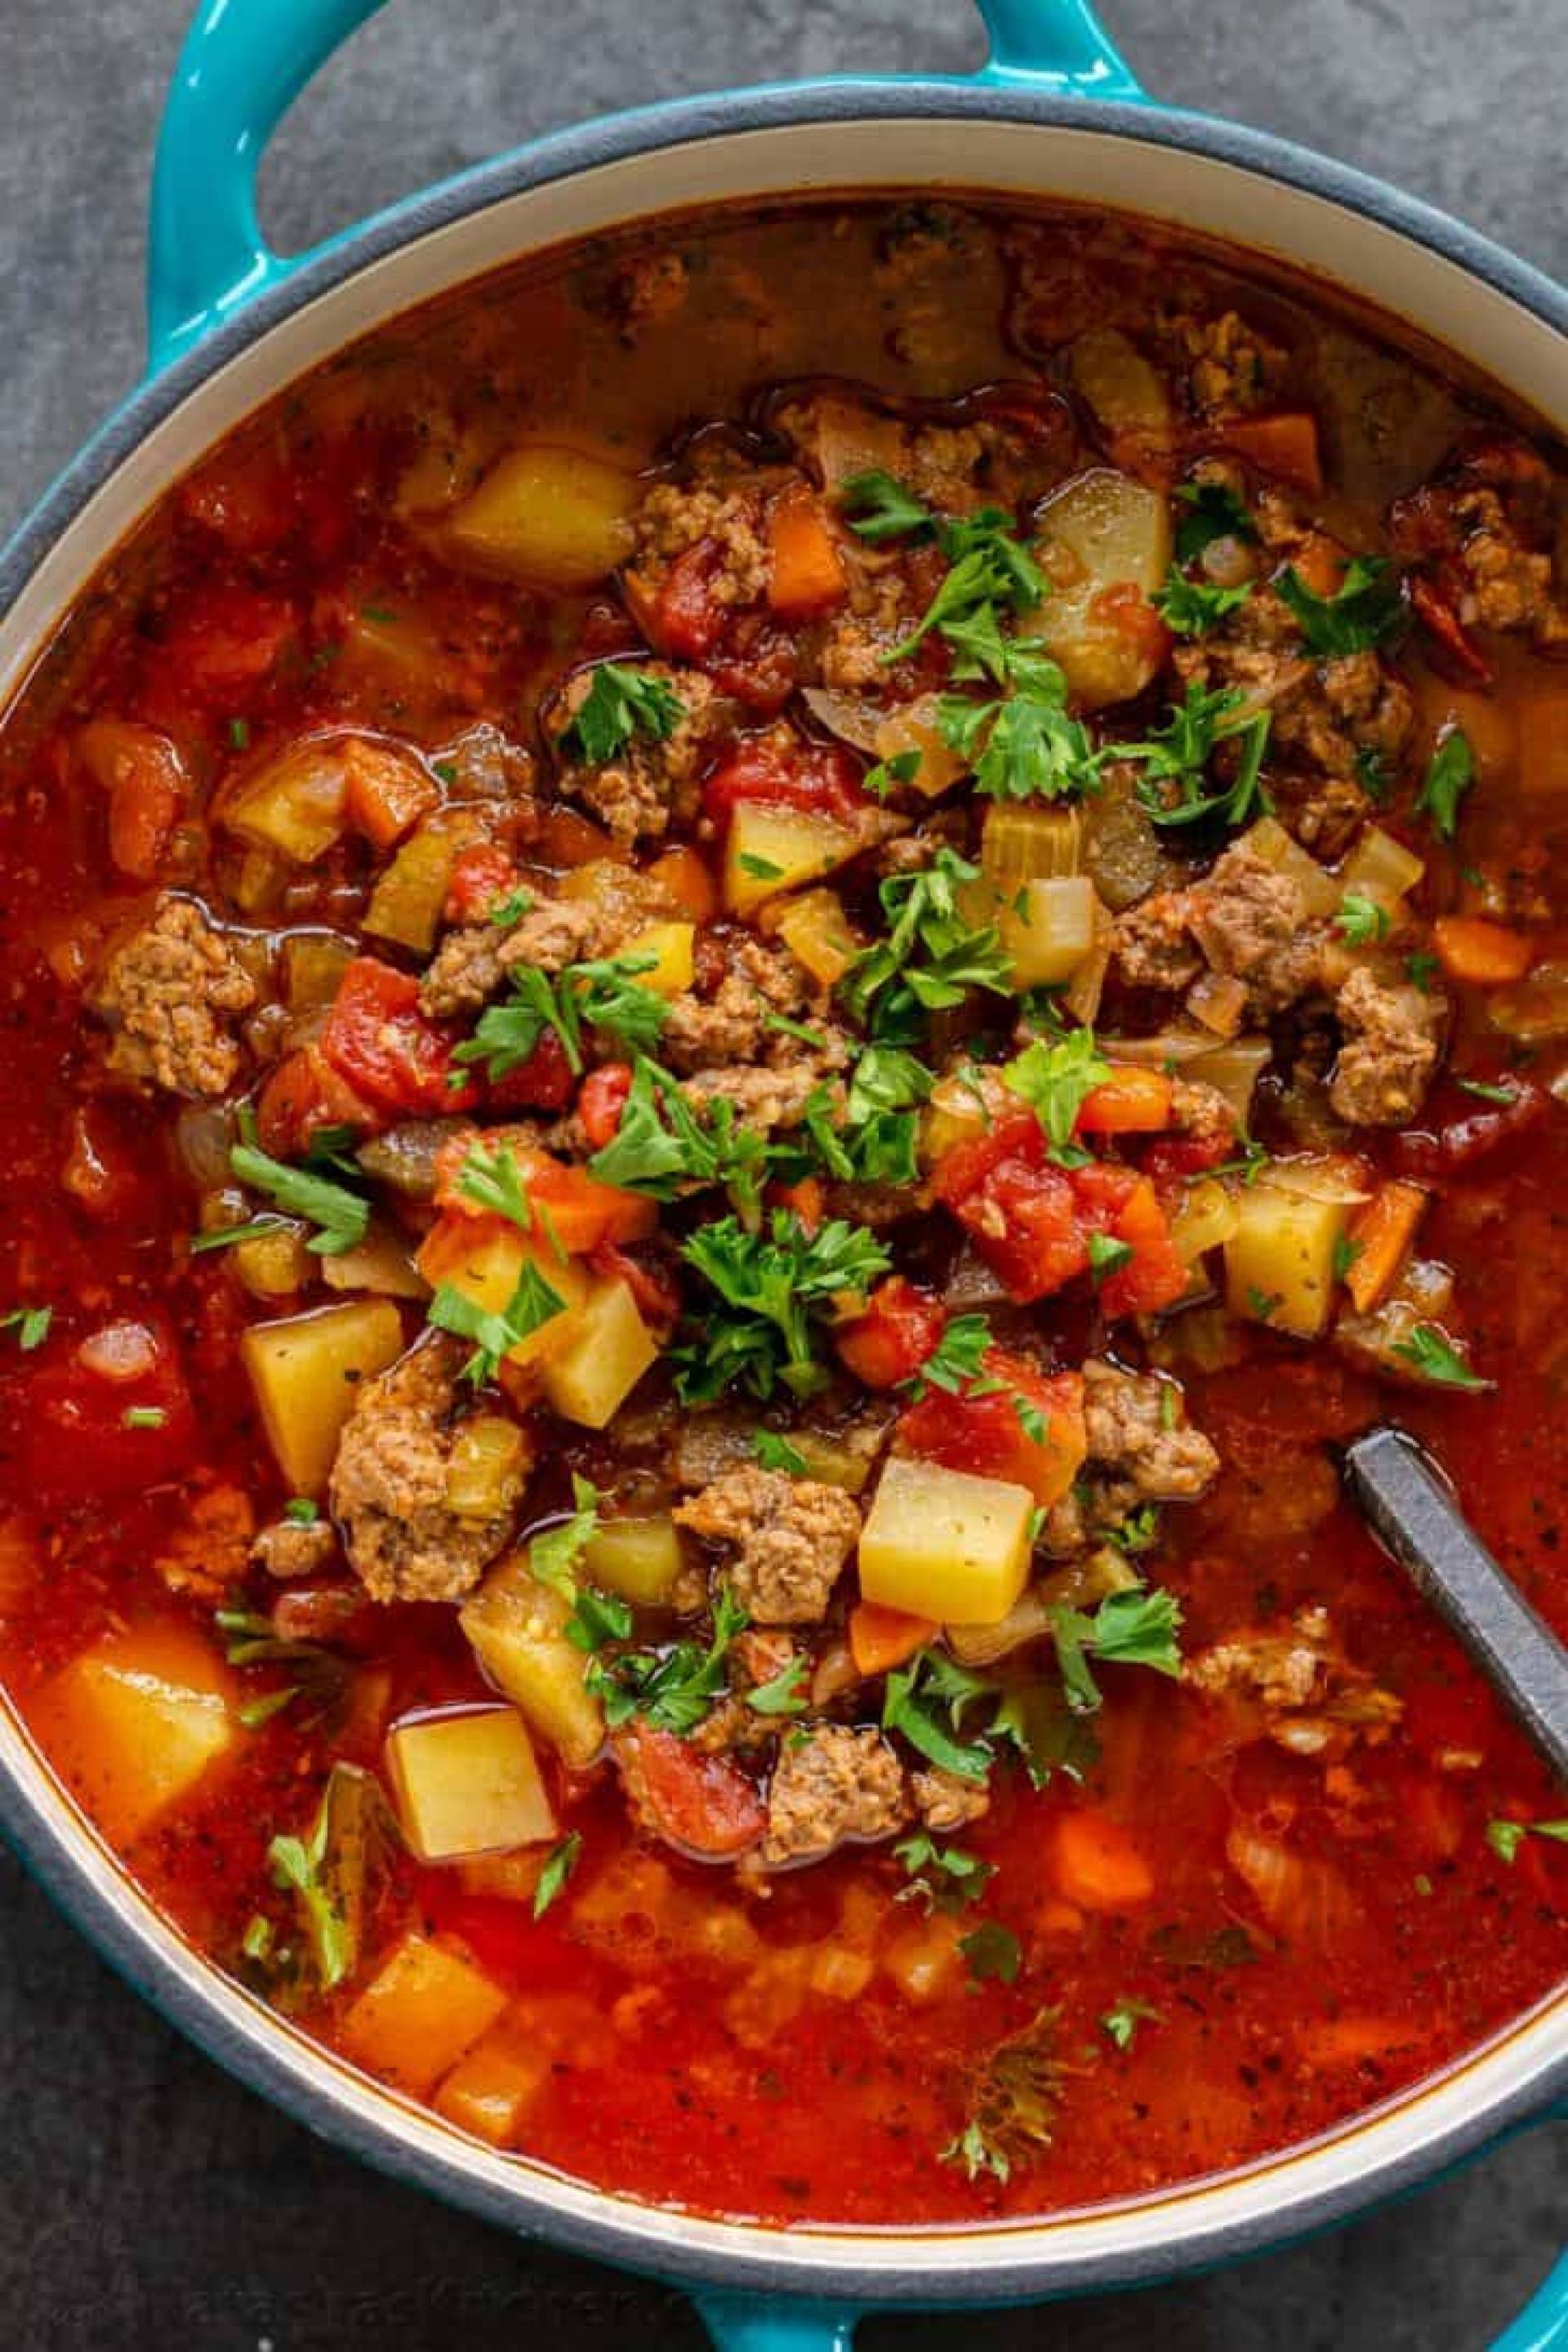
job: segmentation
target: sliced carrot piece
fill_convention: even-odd
[[[357,740],[347,748],[345,811],[350,826],[364,835],[378,851],[389,850],[421,817],[436,808],[441,795],[436,782],[412,757],[385,746]]]
[[[713,876],[700,854],[688,846],[679,846],[662,854],[647,869],[647,877],[670,897],[682,915],[700,924],[712,920],[719,908],[719,895]]]
[[[1348,1231],[1351,1257],[1344,1279],[1356,1310],[1364,1315],[1380,1302],[1391,1287],[1413,1240],[1428,1199],[1420,1186],[1393,1180],[1383,1186],[1354,1217]]]
[[[1533,942],[1525,935],[1483,918],[1450,916],[1437,919],[1433,927],[1434,944],[1444,971],[1455,981],[1481,987],[1518,982],[1529,970],[1534,955]]]
[[[1147,1133],[1162,1131],[1170,1125],[1173,1082],[1162,1071],[1132,1066],[1113,1066],[1110,1077],[1087,1094],[1077,1121],[1081,1132],[1094,1134]]]
[[[1142,1853],[1127,1831],[1101,1811],[1083,1810],[1063,1815],[1056,1823],[1052,1844],[1055,1880],[1060,1895],[1084,1911],[1100,1914],[1133,1909],[1149,1900],[1154,1890],[1154,1879]]]
[[[768,597],[772,609],[784,618],[801,617],[830,608],[843,600],[847,590],[843,568],[837,545],[816,499],[808,490],[788,490],[774,501],[767,519],[771,564]]]
[[[904,1664],[933,1636],[938,1629],[933,1620],[863,1600],[849,1611],[848,1633],[852,1657],[858,1672],[867,1677],[887,1673]]]
[[[1239,457],[1261,472],[1312,493],[1321,490],[1322,479],[1316,417],[1309,411],[1301,410],[1235,418],[1215,428],[1211,438],[1215,445]]]

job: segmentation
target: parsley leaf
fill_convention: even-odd
[[[316,1817],[305,1835],[280,1834],[271,1839],[267,1856],[275,1885],[293,1895],[317,1976],[323,1990],[330,1990],[349,1977],[358,1964],[362,1927],[368,1902],[372,1872],[382,1859],[391,1830],[384,1802],[374,1775],[361,1768],[340,1761],[332,1765]]]
[[[1095,787],[1102,762],[1082,721],[1068,715],[1068,678],[1056,663],[1039,656],[1033,646],[1003,646],[1000,669],[1011,690],[1005,698],[979,700],[961,696],[942,696],[938,707],[938,724],[945,742],[971,764],[975,791],[993,799],[1058,798],[1079,794]]]
[[[997,509],[984,509],[970,516],[935,520],[936,535],[950,566],[923,616],[907,638],[879,656],[884,667],[907,659],[933,630],[942,632],[956,653],[955,676],[1002,677],[1006,663],[996,607],[1005,605],[1019,615],[1037,607],[1046,592],[1046,579],[1031,552],[1015,534],[1011,517]]]
[[[1184,566],[1197,560],[1217,538],[1237,538],[1255,542],[1258,535],[1249,510],[1236,492],[1220,481],[1179,484],[1174,494],[1187,510],[1176,521],[1175,551],[1178,562]]]
[[[986,2172],[1005,2183],[1015,2167],[1050,2145],[1061,2091],[1062,2069],[1056,2053],[1058,2012],[1042,2008],[1026,2027],[994,2046],[977,2063],[967,2091],[965,2128],[940,2152],[940,2161],[960,2165],[972,2181]]]
[[[967,1935],[959,1939],[959,1949],[963,1953],[971,1980],[975,1983],[994,1979],[1009,1985],[1016,1980],[1022,1963],[1022,1948],[1016,1934],[994,1921],[982,1921]]]
[[[1099,2022],[1117,2048],[1125,2051],[1132,2045],[1140,2021],[1159,2022],[1162,2014],[1156,2008],[1138,1998],[1124,1996],[1110,2010],[1100,2015]]]
[[[1477,780],[1473,750],[1463,730],[1456,728],[1445,736],[1431,757],[1415,804],[1416,811],[1428,816],[1434,832],[1443,840],[1451,841],[1456,837],[1460,803]]]
[[[271,1158],[247,1140],[236,1145],[230,1152],[230,1170],[239,1181],[268,1195],[282,1213],[309,1221],[319,1229],[306,1245],[314,1255],[339,1255],[363,1240],[369,1223],[369,1203],[363,1196],[321,1176]]]
[[[1099,1056],[1092,1029],[1081,1025],[1056,1042],[1037,1038],[1000,1072],[1005,1087],[1033,1108],[1051,1143],[1060,1149],[1070,1142],[1079,1112],[1089,1093],[1110,1077],[1110,1066]]]
[[[456,1047],[453,1059],[462,1065],[484,1063],[488,1079],[500,1080],[529,1060],[548,1030],[558,1035],[573,1073],[580,1074],[584,1066],[582,1037],[584,1027],[594,1027],[635,1051],[656,1045],[668,1014],[668,1000],[637,983],[638,975],[654,968],[658,959],[650,953],[624,954],[568,967],[553,978],[535,966],[515,965],[510,972],[510,998],[485,1009],[471,1038]]]
[[[995,1867],[958,1846],[940,1844],[922,1830],[898,1843],[892,1850],[910,1880],[895,1899],[899,1901],[919,1900],[927,1910],[955,1914],[980,1898]]]
[[[1346,893],[1334,919],[1337,927],[1348,943],[1358,946],[1374,943],[1387,937],[1391,925],[1391,919],[1387,910],[1376,901],[1358,893]]]
[[[835,1218],[810,1233],[795,1214],[776,1210],[766,1231],[749,1232],[732,1216],[700,1226],[682,1245],[682,1257],[713,1289],[723,1305],[703,1312],[689,1341],[671,1352],[682,1402],[710,1402],[738,1382],[765,1402],[781,1383],[798,1396],[812,1393],[827,1379],[814,1348],[813,1317],[839,1299],[864,1295],[890,1265],[889,1250],[868,1232]]]
[[[1114,745],[1106,757],[1136,761],[1145,769],[1137,789],[1141,803],[1157,824],[1187,825],[1215,817],[1234,828],[1269,804],[1261,782],[1261,770],[1269,735],[1269,713],[1250,710],[1243,696],[1232,688],[1205,690],[1189,682],[1182,705],[1173,707],[1169,722],[1142,741]],[[1213,793],[1205,792],[1208,762],[1221,743],[1238,740],[1241,753],[1233,782]],[[1175,786],[1174,801],[1162,787]]]
[[[1110,1594],[1092,1614],[1062,1605],[1052,1611],[1052,1628],[1069,1706],[1083,1714],[1097,1712],[1102,1700],[1089,1661],[1141,1664],[1175,1679],[1182,1674],[1176,1634],[1181,1620],[1181,1607],[1173,1593],[1138,1586]]]
[[[1088,1234],[1086,1244],[1092,1286],[1097,1289],[1111,1275],[1131,1262],[1135,1253],[1131,1244],[1103,1233],[1094,1232]]]
[[[0,1315],[0,1333],[16,1332],[20,1350],[25,1353],[35,1351],[47,1337],[52,1321],[53,1308],[47,1306],[29,1307],[22,1306]]]
[[[943,1653],[922,1649],[907,1667],[895,1671],[886,1678],[882,1727],[899,1731],[927,1760],[971,1783],[985,1782],[994,1759],[984,1742],[958,1737],[963,1715],[970,1704],[994,1695],[995,1685],[964,1669]]]
[[[637,1715],[651,1726],[686,1738],[708,1717],[716,1698],[727,1688],[727,1654],[731,1643],[749,1621],[727,1586],[721,1586],[715,1601],[711,1643],[706,1650],[689,1641],[680,1641],[665,1650],[627,1653],[611,1661],[591,1660],[584,1675],[584,1686],[601,1699],[610,1729],[619,1728]]]
[[[1510,1864],[1514,1862],[1521,1845],[1528,1835],[1537,1835],[1568,1845],[1568,1819],[1542,1822],[1521,1822],[1500,1818],[1488,1822],[1485,1832],[1488,1843],[1502,1862]]]
[[[525,1265],[516,1288],[505,1308],[498,1312],[487,1309],[448,1283],[438,1286],[427,1308],[427,1319],[438,1328],[473,1342],[475,1350],[463,1367],[463,1377],[477,1384],[494,1380],[505,1357],[518,1345],[565,1309],[565,1300],[552,1288],[531,1262]]]
[[[673,1200],[689,1185],[722,1184],[748,1219],[756,1215],[769,1152],[764,1138],[738,1120],[733,1104],[720,1097],[713,1099],[700,1118],[672,1076],[640,1054],[634,1060],[633,1077],[616,1135],[587,1161],[587,1172],[597,1181],[664,1201]]]
[[[886,800],[896,787],[913,782],[923,763],[921,750],[911,748],[876,763],[861,778],[862,789],[879,800]]]
[[[562,739],[574,739],[583,759],[597,766],[620,753],[639,731],[655,742],[668,740],[679,726],[686,713],[681,698],[668,680],[612,662],[603,662],[595,668],[588,691]]]
[[[1205,635],[1223,617],[1244,604],[1252,593],[1252,582],[1227,586],[1190,579],[1173,564],[1168,570],[1164,583],[1154,599],[1155,607],[1174,635],[1190,637]]]
[[[1011,965],[994,924],[973,929],[960,911],[959,892],[979,878],[979,868],[943,846],[929,866],[913,874],[892,876],[879,885],[879,898],[890,927],[888,937],[860,953],[839,987],[850,1013],[870,1026],[878,1039],[900,1041],[930,1013],[960,1006],[972,988],[1005,995],[1010,989]]]
[[[752,1433],[752,1444],[753,1454],[760,1465],[766,1470],[783,1472],[793,1476],[808,1475],[809,1466],[805,1456],[785,1438],[773,1431],[759,1428]]]
[[[1407,1339],[1394,1342],[1389,1352],[1410,1365],[1421,1379],[1433,1384],[1479,1392],[1493,1385],[1475,1372],[1437,1326],[1423,1322],[1413,1328]]]
[[[795,1717],[806,1712],[808,1701],[803,1688],[808,1668],[808,1659],[803,1654],[798,1654],[788,1661],[779,1673],[746,1693],[746,1706],[763,1717]]]
[[[1346,564],[1340,585],[1331,597],[1322,598],[1312,592],[1292,565],[1276,583],[1278,593],[1295,616],[1308,651],[1322,659],[1366,652],[1391,642],[1405,627],[1406,614],[1398,577],[1388,558],[1356,555]]]
[[[510,1222],[525,1233],[532,1231],[535,1213],[522,1181],[522,1173],[513,1151],[508,1144],[492,1147],[478,1139],[468,1149],[457,1175],[457,1191],[478,1205]]]
[[[872,542],[929,530],[936,520],[930,507],[884,469],[868,469],[847,478],[839,486],[839,504],[858,535]]]
[[[542,1918],[561,1895],[578,1861],[582,1846],[581,1833],[572,1832],[560,1839],[546,1857],[535,1887],[531,1916],[536,1920]]]
[[[985,1318],[978,1313],[956,1316],[947,1323],[937,1344],[910,1381],[901,1384],[917,1401],[933,1388],[953,1395],[969,1388],[981,1373],[984,1359],[992,1344],[992,1334]]]

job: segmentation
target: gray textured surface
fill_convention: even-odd
[[[521,2331],[552,2352],[698,2352],[700,2331],[679,2300],[500,2238],[361,2173],[220,2077],[110,1979],[7,1862],[0,1864],[0,2341],[11,2351],[338,2352],[362,2343],[384,2352],[510,2352]],[[534,0],[399,0],[328,72],[286,128],[265,174],[269,221],[280,243],[308,239],[365,208],[542,128],[632,100],[746,80],[848,68],[963,68],[981,47],[965,0],[574,0],[569,13]],[[1147,86],[1172,99],[1266,124],[1346,156],[1458,211],[1560,276],[1568,272],[1561,123],[1568,0],[1108,0],[1107,12]],[[0,410],[5,420],[0,527],[10,524],[137,371],[144,184],[159,101],[189,0],[0,0]],[[1531,2134],[1422,2199],[1313,2245],[1205,2282],[1044,2314],[868,2325],[865,2352],[1131,2352],[1155,2339],[1173,2352],[1478,2352],[1545,2267],[1568,2225],[1568,2144]]]

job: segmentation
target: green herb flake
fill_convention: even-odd
[[[1451,842],[1457,835],[1461,803],[1477,781],[1474,753],[1467,735],[1457,727],[1445,735],[1431,757],[1415,805],[1417,813],[1426,815],[1437,837]]]
[[[1355,893],[1346,893],[1333,919],[1346,942],[1355,947],[1376,943],[1386,938],[1391,927],[1391,919],[1387,910],[1370,898]]]
[[[1278,593],[1296,618],[1307,650],[1320,660],[1367,652],[1392,643],[1404,630],[1407,616],[1397,573],[1387,558],[1356,555],[1346,564],[1339,588],[1327,599],[1311,591],[1294,567],[1288,568],[1276,584]]]
[[[580,1833],[574,1832],[563,1837],[546,1856],[536,1885],[532,1903],[532,1916],[536,1921],[543,1917],[562,1894],[579,1860],[583,1841]]]
[[[1011,1930],[994,1921],[982,1921],[967,1935],[959,1939],[959,1949],[963,1953],[971,1982],[978,1984],[993,1979],[1011,1986],[1017,1979],[1024,1956],[1019,1939]]]
[[[638,733],[656,742],[669,740],[682,722],[686,709],[679,693],[666,679],[612,661],[596,665],[587,691],[564,733],[585,761],[599,766],[624,751]]]
[[[463,1376],[477,1385],[495,1379],[504,1358],[538,1329],[565,1310],[565,1300],[548,1283],[531,1262],[526,1265],[508,1306],[499,1313],[484,1308],[449,1284],[439,1285],[426,1309],[429,1321],[438,1328],[473,1342],[474,1351],[463,1367]]]
[[[1110,2010],[1100,2016],[1099,2023],[1118,2050],[1126,2051],[1132,2046],[1140,2021],[1157,2022],[1161,2018],[1161,2011],[1140,1999],[1124,1996]]]
[[[22,1306],[0,1314],[0,1334],[15,1333],[20,1351],[28,1354],[37,1349],[47,1338],[53,1319],[53,1308],[47,1306]]]
[[[1416,1324],[1406,1339],[1394,1342],[1389,1352],[1411,1367],[1421,1380],[1434,1385],[1477,1392],[1488,1390],[1493,1384],[1476,1373],[1445,1334],[1434,1323]]]

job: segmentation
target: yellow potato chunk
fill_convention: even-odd
[[[1326,1326],[1334,1295],[1336,1246],[1352,1213],[1353,1200],[1317,1197],[1262,1181],[1234,1195],[1237,1226],[1224,1245],[1228,1311],[1306,1339],[1318,1337]]]
[[[776,910],[770,918],[772,929],[782,938],[797,961],[817,981],[828,987],[835,986],[856,961],[861,946],[851,929],[839,898],[829,889],[810,890]]]
[[[601,1703],[584,1685],[588,1657],[564,1635],[571,1602],[531,1575],[525,1550],[519,1550],[494,1569],[459,1612],[462,1629],[489,1680],[520,1710],[532,1728],[575,1770],[588,1765],[604,1747],[605,1725]]]
[[[886,1465],[860,1538],[858,1559],[861,1592],[868,1601],[936,1621],[984,1625],[1000,1621],[1018,1600],[1028,1573],[1034,1497],[1021,1486],[895,1455]]]
[[[342,1429],[362,1383],[388,1368],[403,1350],[403,1328],[397,1308],[386,1298],[346,1302],[249,1328],[243,1339],[240,1351],[252,1381],[262,1419],[284,1479],[296,1493],[316,1496],[325,1488]]]
[[[512,1849],[553,1839],[556,1824],[527,1729],[515,1709],[504,1706],[416,1717],[395,1726],[386,1740],[386,1762],[404,1836],[419,1859],[431,1863]]]
[[[221,819],[228,830],[258,845],[278,851],[296,863],[311,864],[326,854],[344,832],[352,736],[324,736],[298,742],[252,772],[225,797]]]
[[[527,1236],[513,1227],[496,1229],[476,1220],[443,1220],[432,1229],[416,1261],[420,1276],[433,1287],[446,1285],[492,1314],[503,1314],[515,1295],[526,1265],[531,1265],[562,1304],[562,1311],[546,1318],[507,1353],[509,1361],[519,1366],[542,1359],[564,1342],[573,1326],[574,1310],[586,1299],[590,1279],[581,1265],[541,1234]]]
[[[584,587],[605,576],[625,560],[631,548],[630,518],[642,495],[636,477],[594,456],[563,446],[539,443],[511,451],[494,465],[471,496],[443,518],[439,534],[450,551],[485,569],[546,586]]]
[[[693,987],[696,925],[689,921],[669,921],[654,924],[628,940],[622,954],[637,958],[651,956],[656,960],[651,968],[636,973],[636,984],[659,995],[673,997]]]
[[[861,836],[849,827],[810,812],[743,801],[734,811],[727,844],[722,887],[724,904],[731,912],[744,915],[774,895],[816,881],[858,853]]]
[[[403,1938],[343,2019],[340,2035],[344,2052],[358,2064],[416,2096],[424,2096],[495,2023],[508,2004],[506,1993],[453,1946],[410,1932]]]
[[[1052,494],[1042,509],[1037,551],[1052,587],[1029,625],[1065,672],[1076,699],[1082,708],[1094,709],[1135,696],[1150,683],[1162,660],[1162,632],[1137,625],[1139,600],[1151,601],[1163,582],[1172,551],[1166,498],[1129,476],[1110,468],[1095,468]]]
[[[679,1531],[668,1513],[650,1517],[629,1517],[612,1519],[599,1527],[584,1549],[583,1559],[588,1580],[636,1603],[653,1606],[667,1601],[685,1564]]]
[[[120,1847],[138,1838],[169,1807],[186,1797],[237,1742],[233,1681],[210,1647],[184,1624],[146,1626],[101,1640],[66,1666],[42,1693],[35,1718],[53,1760],[106,1837]]]
[[[604,1429],[660,1351],[643,1320],[627,1283],[618,1276],[595,1282],[563,1340],[549,1352],[542,1369],[547,1402],[563,1417],[592,1429]]]
[[[529,2041],[521,2026],[506,2019],[474,2046],[441,2083],[433,2102],[437,2112],[460,2129],[498,2147],[512,2143],[525,2114],[550,2076],[552,2050],[537,2041]]]

